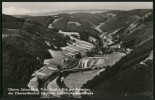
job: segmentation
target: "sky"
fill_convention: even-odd
[[[67,10],[74,10],[91,9],[98,9],[115,10],[123,10],[140,9],[153,9],[153,3],[151,2],[2,2],[2,12],[3,14],[16,15],[32,13],[40,13],[51,12]]]

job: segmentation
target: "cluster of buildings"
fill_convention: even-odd
[[[49,50],[49,51],[53,58],[51,59],[45,59],[44,62],[45,65],[51,64],[55,63],[53,64],[57,64],[61,67],[64,67],[68,61],[73,60],[80,56],[85,56],[87,52],[93,50],[95,47],[95,45],[91,43],[84,41],[81,40],[72,36],[70,36],[70,39],[75,41],[71,43],[68,43],[68,45],[64,47],[61,47],[61,51],[59,51]]]
[[[64,55],[69,56],[74,58],[78,55],[80,54],[82,56],[86,55],[86,52],[93,50],[95,47],[95,45],[91,43],[84,41],[83,41],[72,36],[70,36],[71,39],[75,41],[76,42],[71,43],[73,44],[68,44],[68,46],[64,47],[61,48]]]
[[[84,41],[83,41],[77,38],[81,37],[80,36],[78,32],[65,32],[61,30],[60,29],[58,33],[69,36],[71,40],[75,41],[72,43],[67,43],[68,46],[62,47],[61,46],[62,54],[61,55],[67,56],[71,57],[76,58],[76,56],[80,54],[81,55],[83,56],[87,54],[85,53],[92,50],[95,48],[95,45],[91,43]],[[91,37],[89,37],[89,40],[93,42],[96,42],[97,40],[95,38]]]

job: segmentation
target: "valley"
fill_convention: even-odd
[[[26,87],[31,89],[44,88],[50,92],[50,88],[56,88],[61,90],[59,91],[55,91],[53,95],[45,94],[40,95],[39,97],[46,98],[83,98],[88,97],[93,98],[97,96],[100,97],[112,97],[119,96],[117,97],[127,96],[131,97],[138,96],[143,96],[140,94],[145,94],[146,98],[151,96],[151,77],[152,61],[151,56],[153,52],[153,35],[152,14],[152,10],[148,9],[142,10],[135,14],[138,10],[123,11],[111,10],[95,13],[62,13],[54,15],[38,16],[21,16],[15,17],[7,15],[3,15],[3,29],[2,33],[3,47],[3,60],[4,58],[3,67],[4,73],[3,77],[7,82],[16,81],[21,86]],[[58,92],[65,92],[64,88],[68,90],[73,88],[90,89],[93,93],[93,95],[80,95],[58,94]],[[134,94],[132,87],[137,87]],[[12,87],[20,87],[14,84],[13,83]],[[5,86],[5,88],[11,86],[11,84]],[[10,79],[11,74],[15,75]],[[11,23],[12,19],[16,23]],[[137,85],[141,82],[143,85]],[[139,81],[132,82],[137,79]],[[142,80],[148,80],[149,82],[144,81]],[[14,52],[18,52],[15,55]],[[9,72],[9,75],[5,74]],[[114,87],[118,87],[115,90]],[[136,79],[133,78],[135,75]],[[144,86],[145,89],[141,88]]]

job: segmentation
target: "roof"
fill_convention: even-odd
[[[74,45],[80,48],[86,49],[90,50],[88,49],[92,49],[89,47],[87,47],[78,43],[74,43]]]
[[[79,54],[81,52],[71,52],[66,50],[61,52],[63,52],[63,56],[64,55],[68,56],[73,55],[73,56]]]

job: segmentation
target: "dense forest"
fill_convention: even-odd
[[[25,87],[26,89],[28,81],[31,77],[31,74],[36,70],[43,66],[42,61],[43,63],[43,59],[47,58],[51,58],[50,54],[42,47],[44,46],[35,42],[37,41],[34,41],[28,38],[16,37],[11,37],[11,36],[6,38],[2,40],[3,49],[2,47],[3,53],[3,83],[6,83],[2,85],[5,91],[3,92],[7,92],[7,88],[11,87],[12,88],[16,88]],[[41,59],[37,59],[38,56]]]
[[[52,58],[49,52],[48,53],[48,49],[54,49],[54,45],[58,47],[56,49],[60,49],[61,46],[63,46],[67,45],[67,41],[70,39],[68,37],[61,35],[63,34],[57,34],[58,30],[53,29],[49,29],[35,22],[23,20],[24,19],[16,18],[11,16],[5,15],[3,15],[3,29],[2,34],[5,35],[3,34],[9,35],[2,39],[2,44],[3,58],[2,56],[3,62],[3,90],[4,96],[7,95],[8,90],[6,89],[10,87],[13,88],[19,88],[23,87],[24,88],[28,88],[27,85],[31,77],[32,73],[42,67],[44,59]],[[47,45],[44,41],[48,41],[51,45],[52,46]],[[10,33],[17,34],[12,36],[11,37]],[[61,37],[64,41],[59,40]]]

